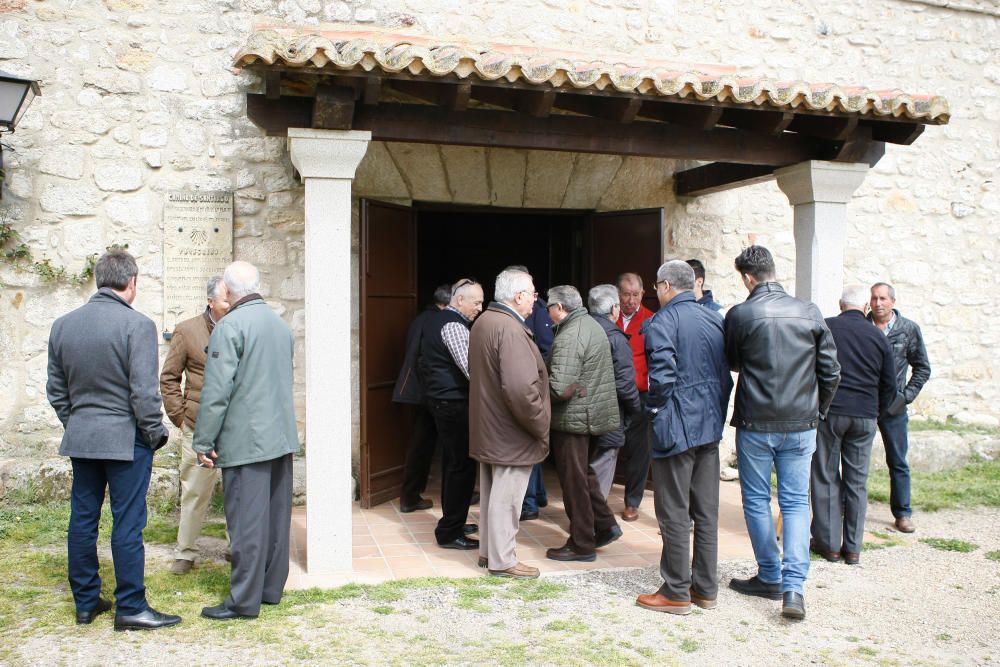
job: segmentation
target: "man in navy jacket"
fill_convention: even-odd
[[[845,287],[840,301],[841,315],[824,320],[833,335],[841,368],[841,379],[825,420],[820,421],[817,432],[817,447],[812,459],[810,492],[812,502],[811,549],[833,563],[843,558],[847,564],[858,564],[863,540],[864,524],[867,507],[867,483],[872,444],[879,415],[885,413],[895,398],[895,368],[893,352],[885,336],[863,314],[869,297],[868,288],[858,285]]]
[[[719,485],[719,445],[733,383],[726,360],[722,317],[697,303],[693,294],[695,275],[689,264],[675,259],[659,267],[655,289],[662,308],[643,326],[648,363],[649,388],[645,404],[651,427],[655,509],[663,541],[660,570],[664,583],[656,593],[638,596],[637,605],[653,610],[677,614],[690,614],[692,603],[707,610],[716,607],[718,590],[717,573]],[[694,521],[694,561],[689,561],[690,521]]]

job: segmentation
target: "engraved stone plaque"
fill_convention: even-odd
[[[233,248],[233,193],[226,191],[176,191],[168,193],[164,211],[164,332],[172,332],[178,322],[201,313],[206,306],[206,284],[209,278],[222,272],[232,260]]]

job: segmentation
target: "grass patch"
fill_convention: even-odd
[[[944,538],[926,537],[928,538],[920,538],[920,542],[926,544],[930,547],[944,551],[964,553],[969,553],[978,549],[978,545],[960,540]]]
[[[1000,460],[976,462],[959,469],[933,473],[911,472],[911,489],[913,506],[922,510],[931,511],[956,508],[989,507],[1000,507]],[[868,490],[870,501],[889,503],[889,473],[884,470],[872,470],[869,476]]]
[[[686,638],[681,641],[679,646],[681,650],[687,653],[692,653],[697,651],[701,648],[697,641],[689,638]]]
[[[985,558],[989,560],[996,561],[1000,561],[1000,550],[994,550],[996,551],[991,551],[984,554]]]
[[[550,622],[544,626],[544,630],[549,631],[557,631],[583,634],[589,632],[589,627],[584,623],[576,619],[569,620],[555,620]]]
[[[976,434],[1000,436],[1000,428],[964,423],[949,417],[945,421],[935,420],[916,420],[910,421],[908,426],[910,431],[944,431],[953,432],[961,434]]]
[[[868,657],[872,657],[876,656],[879,652],[875,649],[867,646],[859,646],[857,649],[857,653],[862,656]]]
[[[382,615],[388,615],[394,613],[394,609],[390,606],[386,605],[378,605],[371,608],[374,613]]]

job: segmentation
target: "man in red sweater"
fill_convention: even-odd
[[[655,314],[642,305],[643,285],[641,277],[635,273],[628,272],[620,275],[617,280],[621,307],[617,325],[627,334],[632,352],[636,375],[636,382],[641,404],[641,411],[626,422],[626,442],[620,456],[623,461],[625,473],[625,508],[622,514],[623,521],[635,521],[638,517],[638,508],[642,500],[650,465],[650,447],[647,433],[648,425],[645,409],[648,386],[647,367],[644,346],[644,337],[640,332],[643,322]]]

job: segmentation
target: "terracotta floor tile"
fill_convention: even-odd
[[[567,571],[568,568],[561,562],[542,558],[544,559],[528,560],[521,561],[525,564],[538,568],[542,572],[562,572]]]
[[[418,568],[399,568],[401,569],[392,568],[392,574],[393,578],[398,580],[400,579],[421,578],[437,576],[433,569],[428,563],[423,566]]]
[[[380,541],[379,546],[382,550],[387,558],[405,557],[422,555],[424,552],[420,545],[414,543],[400,544],[385,544]]]
[[[645,567],[648,563],[644,558],[636,554],[627,554],[623,555],[609,555],[603,556],[603,560],[606,562],[608,567]]]
[[[396,524],[374,524],[369,527],[370,533],[377,538],[384,535],[410,535],[410,531],[404,526]]]
[[[369,545],[365,546],[356,546],[352,547],[352,558],[356,559],[376,557],[382,557],[382,553],[378,546],[374,545]]]
[[[427,558],[422,554],[386,557],[386,559],[391,569],[411,569],[422,568],[429,570],[431,565]]]
[[[375,539],[369,534],[353,534],[352,537],[352,546],[360,546],[375,545]]]
[[[398,534],[376,535],[375,538],[376,542],[381,546],[391,548],[395,546],[404,546],[414,545],[416,542],[414,537],[408,533],[402,533]]]
[[[436,539],[434,531],[414,531],[410,532],[416,543],[427,545],[436,545]]]
[[[388,575],[390,573],[388,565],[384,558],[366,558],[364,559],[358,559],[353,561],[353,566],[355,571],[369,573],[379,573]]]
[[[438,576],[465,578],[479,576],[483,576],[484,572],[472,564],[465,566],[454,565],[438,566],[434,566],[434,573]]]

